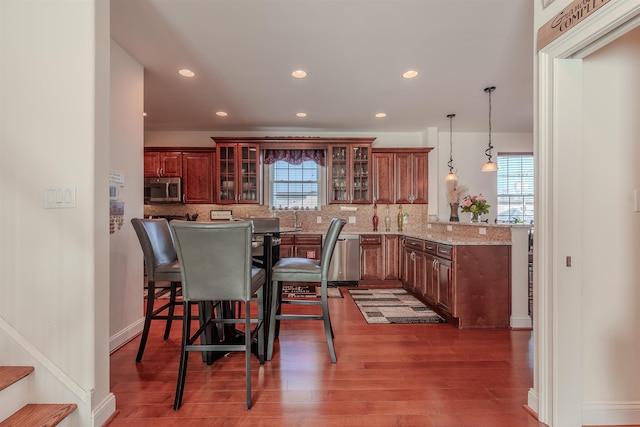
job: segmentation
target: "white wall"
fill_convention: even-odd
[[[45,2],[0,1],[0,76],[0,221],[3,225],[0,241],[0,270],[3,274],[0,284],[0,341],[0,364],[19,363],[24,353],[39,362],[36,378],[38,387],[33,399],[73,401],[79,409],[71,416],[69,425],[91,426],[95,422],[101,423],[99,411],[110,407],[108,351],[108,299],[102,297],[109,287],[107,209],[107,182],[108,156],[103,155],[108,148],[108,99],[109,23],[108,2],[100,1],[75,2],[54,0]],[[44,189],[51,186],[71,186],[75,188],[76,207],[67,209],[44,209]]]
[[[591,55],[583,61],[583,170],[584,182],[583,203],[580,208],[583,218],[583,394],[585,402],[640,402],[640,387],[638,363],[640,352],[640,317],[638,313],[640,266],[640,213],[634,211],[634,191],[640,188],[640,124],[638,118],[640,108],[640,29],[636,29]]]
[[[453,146],[454,171],[458,176],[458,183],[467,187],[470,194],[476,195],[482,193],[487,199],[491,207],[488,215],[483,215],[483,219],[488,219],[492,224],[496,217],[497,199],[497,173],[481,172],[481,167],[488,161],[485,152],[488,145],[488,133],[456,133],[452,134]],[[437,185],[438,199],[437,213],[440,220],[449,220],[450,210],[446,195],[446,186],[444,178],[449,171],[447,164],[449,160],[449,144],[450,136],[448,131],[444,132],[440,131],[438,135],[438,148],[429,154],[437,159],[437,183],[430,182],[430,192]],[[533,152],[533,133],[492,133],[492,159],[495,163],[497,154],[501,152]],[[461,221],[470,221],[468,213],[459,213]]]
[[[349,133],[341,132],[301,132],[281,131],[259,132],[221,132],[214,129],[208,131],[177,131],[145,132],[145,138],[144,145],[150,147],[184,146],[193,147],[215,147],[212,136],[225,137],[239,136],[246,137],[285,136],[341,137],[376,137],[372,147],[427,147],[426,142],[424,140],[424,134],[419,132],[411,133],[381,133],[353,132]]]
[[[109,321],[110,341],[109,350],[113,351],[137,335],[142,330],[143,316],[143,255],[138,240],[131,224],[131,219],[143,217],[143,141],[144,137],[143,120],[143,101],[144,79],[143,67],[116,43],[111,41],[111,123],[110,168],[123,174],[126,182],[119,195],[125,207],[122,228],[115,227],[110,239],[110,314]]]

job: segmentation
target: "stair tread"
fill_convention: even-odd
[[[34,367],[30,366],[0,366],[0,390],[4,389],[30,374],[30,373],[34,371]]]
[[[28,404],[0,423],[0,427],[52,427],[57,425],[67,416],[77,408],[77,404]]]

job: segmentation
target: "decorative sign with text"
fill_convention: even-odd
[[[592,14],[601,7],[611,0],[575,0],[561,11],[538,30],[537,43],[537,49],[538,51],[552,42],[564,34],[579,23]]]

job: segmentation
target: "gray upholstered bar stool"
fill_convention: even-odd
[[[164,219],[143,219],[133,218],[131,222],[139,240],[144,256],[147,280],[147,299],[144,324],[138,351],[135,362],[140,362],[144,352],[152,320],[166,320],[164,339],[168,339],[173,319],[181,319],[181,316],[174,315],[174,309],[177,304],[176,299],[178,285],[181,281],[180,268],[168,221]],[[157,288],[169,288],[169,301],[155,308],[155,296]]]
[[[301,258],[282,258],[273,266],[272,275],[271,305],[270,310],[269,330],[267,352],[267,361],[272,359],[276,330],[279,326],[280,320],[322,320],[332,363],[336,363],[337,360],[333,343],[333,332],[330,319],[327,290],[329,266],[338,237],[346,222],[342,219],[332,218],[323,246],[320,260]],[[296,282],[321,282],[321,301],[301,299],[282,299],[282,283],[287,281]],[[284,312],[286,305],[297,305],[321,305],[321,314],[297,314]]]
[[[252,267],[252,225],[250,221],[239,221],[218,223],[183,221],[174,221],[170,223],[175,241],[182,274],[182,289],[184,305],[182,344],[174,407],[177,411],[181,406],[188,364],[188,352],[245,351],[246,403],[247,409],[251,408],[251,375],[250,364],[252,343],[257,336],[257,350],[260,363],[264,363],[264,311],[263,290],[266,279],[265,269]],[[219,324],[231,325],[244,324],[244,338],[242,343],[227,339],[221,342],[212,342],[196,343],[199,337],[206,335],[208,330]],[[200,313],[201,321],[199,329],[192,334],[191,329],[191,311],[188,305],[195,302],[202,303],[217,307],[216,312]],[[241,302],[244,306],[242,318],[237,318],[233,310],[222,310],[219,301],[230,302]],[[250,307],[253,296],[258,305],[252,317]]]

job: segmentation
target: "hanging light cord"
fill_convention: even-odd
[[[485,155],[488,157],[488,163],[492,163],[492,158],[491,151],[493,147],[491,141],[491,134],[492,130],[491,123],[491,115],[492,109],[491,98],[491,94],[495,89],[495,87],[488,87],[483,90],[489,94],[489,142],[488,147],[485,151]]]
[[[450,114],[446,116],[450,119],[450,158],[448,163],[449,171],[450,169],[450,174],[453,174],[453,167],[452,148],[452,120],[454,116],[455,118],[455,114]]]

